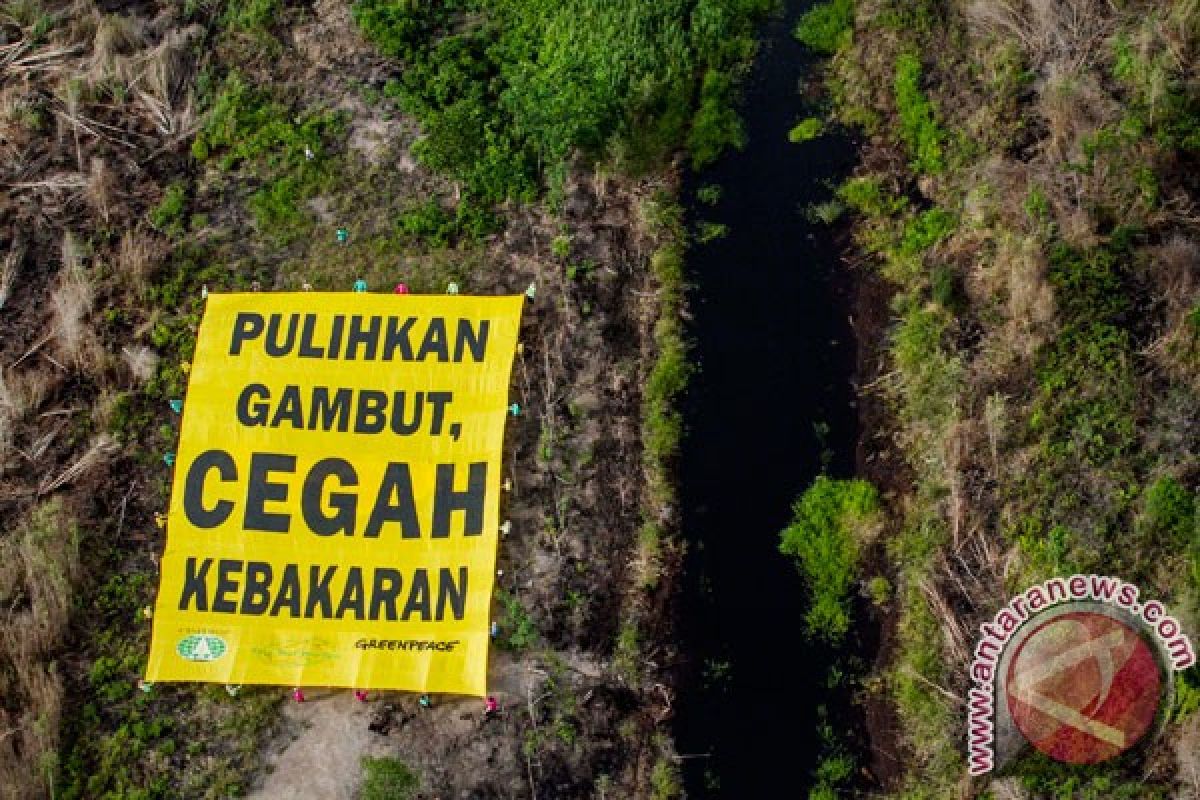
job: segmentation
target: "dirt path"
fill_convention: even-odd
[[[435,697],[433,710],[419,710],[414,693],[370,693],[368,703],[357,702],[349,689],[306,689],[304,703],[287,702],[283,712],[283,731],[268,753],[262,786],[248,796],[257,800],[342,800],[357,797],[363,778],[362,757],[398,756],[413,765],[436,757],[448,737],[469,747],[479,737],[481,701],[473,698]],[[489,673],[490,683],[502,709],[520,709],[525,701],[530,672],[507,653],[493,651]],[[395,727],[387,737],[369,731],[368,724],[384,702],[397,708],[393,718]],[[480,769],[492,754],[490,747],[480,750]]]
[[[360,759],[366,755],[380,755],[386,752],[386,740],[368,731],[368,725],[375,702],[359,703],[348,690],[310,690],[303,704],[289,702],[283,713],[285,732],[275,751],[268,756],[264,785],[249,796],[263,800],[287,798],[351,798],[356,797],[363,775]]]

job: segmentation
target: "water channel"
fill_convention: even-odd
[[[836,478],[852,475],[858,430],[851,380],[857,352],[849,322],[850,302],[833,228],[807,219],[804,209],[831,196],[829,185],[847,176],[855,156],[850,140],[830,135],[801,145],[788,142],[788,130],[814,109],[801,91],[804,80],[815,81],[815,57],[790,35],[807,2],[792,2],[764,26],[760,51],[743,95],[746,146],[689,178],[684,190],[690,221],[728,225],[728,235],[689,250],[690,334],[699,368],[684,403],[686,429],[680,472],[684,533],[689,549],[680,611],[682,651],[687,654],[676,718],[676,731],[689,797],[805,798],[819,749],[815,731],[817,706],[824,702],[825,658],[803,640],[804,586],[792,562],[778,552],[779,533],[789,522],[791,504],[823,468]],[[708,184],[721,187],[720,201],[711,206],[697,199],[697,191]]]

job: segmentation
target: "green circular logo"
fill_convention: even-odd
[[[185,660],[197,662],[210,662],[219,659],[228,649],[224,640],[218,636],[207,634],[193,634],[181,639],[176,648],[179,655]]]

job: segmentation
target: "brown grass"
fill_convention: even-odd
[[[118,178],[106,161],[101,157],[92,157],[84,193],[94,212],[106,223],[110,222],[118,191]]]
[[[79,573],[79,530],[60,497],[39,505],[22,526],[0,542],[0,600],[4,601],[0,616],[0,684],[7,707],[18,707],[20,712],[0,712],[0,786],[5,787],[5,797],[20,799],[52,795],[51,782],[56,759],[63,693],[62,680],[48,656],[61,645],[67,626],[71,600],[71,586]]]
[[[14,244],[0,263],[0,309],[3,309],[10,295],[12,288],[15,283],[24,255],[24,248]]]
[[[55,478],[45,478],[39,486],[38,494],[42,495],[50,493],[74,481],[104,464],[120,449],[116,441],[111,435],[105,433],[95,436],[87,450]]]
[[[123,56],[128,56],[143,45],[144,39],[140,24],[134,18],[112,14],[101,16],[95,24],[92,47],[92,53],[88,71],[89,81],[94,85],[104,81],[127,81],[127,71],[123,69]]]
[[[159,241],[140,229],[130,229],[123,234],[117,253],[116,264],[118,271],[130,286],[140,289],[145,286],[159,260],[165,255],[166,247]]]
[[[1111,97],[1098,83],[1094,74],[1061,60],[1048,64],[1045,84],[1038,96],[1038,110],[1046,122],[1050,135],[1045,142],[1046,151],[1056,161],[1069,160],[1078,161],[1084,159],[1083,138],[1117,117],[1119,109]]]
[[[53,292],[50,299],[53,318],[53,330],[58,353],[66,364],[83,370],[94,358],[95,343],[94,334],[85,321],[93,306],[93,288],[83,267],[83,256],[76,239],[69,231],[63,237],[62,252],[63,265],[58,286]]]
[[[30,414],[37,411],[51,390],[54,376],[40,369],[14,372],[10,370],[0,370],[0,473],[4,472],[15,450],[14,445],[18,428],[22,421]]]
[[[0,476],[6,471],[15,436],[15,422],[11,407],[8,400],[9,390],[2,370],[0,373]]]
[[[1105,0],[972,0],[967,7],[967,17],[974,33],[983,37],[1010,38],[1020,43],[1036,69],[1049,62],[1058,61],[1069,63],[1075,71],[1089,61],[1111,31],[1113,19],[1112,8]]]
[[[140,77],[137,93],[138,104],[154,123],[159,132],[165,135],[178,136],[191,134],[197,122],[193,99],[184,79],[190,73],[189,54],[191,45],[202,33],[200,26],[193,26],[169,33],[161,42],[142,57]]]
[[[150,348],[142,345],[133,345],[122,348],[122,358],[132,377],[139,383],[145,383],[154,377],[160,357]]]

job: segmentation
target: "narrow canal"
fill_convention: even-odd
[[[681,480],[684,532],[689,549],[680,613],[682,650],[689,658],[683,677],[675,730],[690,798],[805,798],[818,752],[815,709],[822,703],[826,663],[803,639],[804,587],[790,560],[778,553],[779,534],[789,521],[791,504],[823,468],[838,478],[852,474],[857,427],[851,382],[856,352],[832,229],[806,219],[805,208],[830,198],[829,184],[847,176],[854,158],[851,142],[833,135],[800,145],[788,142],[789,129],[812,110],[801,95],[802,80],[815,80],[814,57],[790,35],[797,18],[810,3],[789,1],[784,12],[765,25],[760,52],[744,94],[745,147],[689,179],[685,190],[691,223],[712,222],[729,226],[726,237],[692,247],[688,259],[694,354],[700,367],[683,405],[687,429],[682,455]],[[720,200],[712,206],[697,199],[698,189],[719,185]]]

